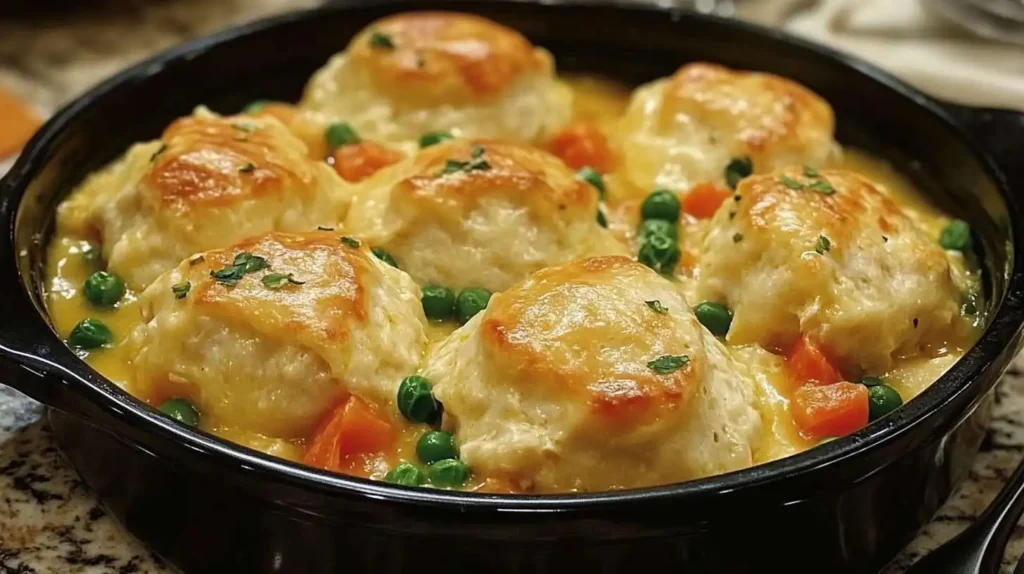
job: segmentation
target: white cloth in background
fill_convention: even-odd
[[[924,0],[822,0],[805,9],[793,12],[781,22],[763,22],[781,26],[788,31],[834,48],[849,52],[867,60],[926,92],[941,98],[970,105],[1024,109],[1024,46],[990,41],[976,37],[958,26],[929,11]]]

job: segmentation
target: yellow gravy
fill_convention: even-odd
[[[59,228],[50,246],[47,273],[49,278],[47,304],[54,325],[61,336],[66,337],[82,318],[93,317],[103,320],[120,339],[111,347],[95,352],[81,352],[82,357],[101,374],[131,392],[130,358],[123,340],[140,321],[135,294],[131,291],[112,309],[101,309],[91,305],[81,296],[80,287],[89,275],[100,268],[96,260],[87,256],[88,250],[98,248],[86,238],[72,236]],[[760,463],[796,453],[815,445],[819,441],[806,438],[795,428],[788,410],[788,383],[780,358],[758,349],[733,347],[732,352],[752,364],[763,366],[756,378],[765,430],[762,441],[755,450],[755,462]],[[845,149],[831,166],[858,172],[885,186],[896,201],[930,234],[936,237],[950,219],[935,208],[906,178],[885,162],[855,149]],[[607,131],[625,109],[630,89],[620,84],[591,77],[571,77],[566,80],[575,91],[576,118],[591,122]],[[973,341],[966,340],[953,347],[939,351],[935,357],[898,360],[892,371],[886,375],[886,382],[907,399],[917,395],[955,362]],[[305,447],[302,441],[284,441],[247,433],[221,425],[205,416],[201,423],[203,429],[235,442],[291,460],[301,460]],[[636,225],[637,193],[611,175],[607,176],[610,228],[627,241]],[[400,437],[398,459],[415,460],[415,441],[421,429],[409,424]],[[381,479],[389,461],[369,460],[364,474]],[[433,343],[443,340],[454,328],[442,325],[431,325],[429,333]],[[467,490],[491,488],[483,478],[474,478]]]

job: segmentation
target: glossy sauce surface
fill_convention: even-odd
[[[117,384],[131,391],[130,358],[122,341],[141,320],[135,293],[131,291],[112,309],[98,309],[81,297],[81,285],[92,272],[102,269],[102,263],[86,255],[90,249],[97,250],[95,238],[71,236],[66,230],[58,229],[50,247],[48,268],[49,282],[48,307],[56,329],[62,337],[67,337],[75,324],[85,317],[101,318],[112,330],[119,342],[107,349],[80,353],[91,366]],[[764,366],[755,376],[765,430],[761,443],[755,447],[754,460],[759,463],[786,456],[813,446],[819,441],[800,435],[789,414],[788,399],[793,384],[785,372],[782,358],[758,348],[733,346],[729,350],[747,363]],[[885,162],[855,149],[844,149],[830,166],[858,172],[886,187],[896,202],[931,236],[936,237],[951,219],[929,203],[906,178]],[[628,87],[597,78],[569,77],[567,81],[575,92],[575,113],[578,120],[591,122],[609,135],[626,106],[630,91]],[[973,333],[945,348],[933,350],[933,357],[916,357],[897,360],[885,380],[907,400],[919,393],[954,363],[973,342]],[[608,187],[607,208],[610,229],[635,252],[639,203],[649,191],[633,188],[611,172],[605,180]],[[255,435],[220,425],[214,420],[204,419],[201,424],[203,429],[241,444],[291,460],[301,460],[306,447],[303,440],[287,441]],[[415,441],[426,427],[405,425],[401,433],[395,460],[369,459],[356,464],[352,473],[379,478],[398,460],[415,460]],[[685,289],[692,278],[689,273],[698,245],[686,238],[696,236],[708,220],[697,220],[685,215],[679,234],[684,256],[677,274]],[[427,334],[434,345],[452,333],[454,325],[431,324]],[[469,490],[507,490],[484,477],[475,476],[467,486]],[[141,397],[152,404],[157,397]]]

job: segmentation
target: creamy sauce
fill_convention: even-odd
[[[118,339],[110,348],[79,354],[94,368],[115,383],[132,392],[130,355],[123,341],[141,320],[135,293],[131,291],[112,309],[98,309],[81,297],[81,286],[90,274],[102,268],[102,263],[88,257],[86,252],[99,247],[86,239],[74,236],[59,228],[50,246],[47,272],[49,279],[48,308],[57,331],[65,339],[77,323],[85,317],[94,317],[106,322]],[[730,351],[743,363],[754,367],[765,431],[761,443],[755,447],[755,462],[759,463],[790,455],[808,448],[819,442],[800,435],[789,414],[788,401],[792,384],[780,357],[758,348],[734,347]],[[846,149],[836,157],[831,166],[861,173],[887,188],[896,202],[930,234],[936,237],[949,220],[920,194],[907,179],[885,162],[858,150]],[[576,119],[593,122],[608,134],[626,106],[630,89],[616,83],[594,78],[570,78],[566,79],[576,93]],[[907,400],[922,391],[955,362],[973,341],[973,332],[952,348],[935,350],[932,357],[917,357],[898,360],[885,380]],[[629,186],[611,174],[605,178],[609,189],[607,209],[610,229],[635,252],[635,232],[639,203],[647,192]],[[203,429],[246,446],[291,460],[301,460],[305,449],[304,441],[283,441],[216,425],[215,421],[203,420]],[[405,425],[401,432],[396,456],[389,459],[372,458],[361,462],[352,470],[354,474],[379,478],[398,460],[415,461],[415,442],[424,429],[421,425]],[[696,244],[686,238],[698,235],[706,222],[689,218],[681,224],[681,243],[684,250],[679,278],[685,283],[696,254]],[[508,490],[508,486],[487,477],[475,477],[466,487],[470,490]],[[431,347],[447,337],[455,326],[433,324],[427,329]]]

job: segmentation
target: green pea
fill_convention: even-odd
[[[735,189],[740,180],[752,175],[753,171],[752,159],[746,156],[734,158],[728,163],[725,169],[725,178],[728,185],[731,189]]]
[[[969,224],[961,220],[954,220],[941,231],[940,238],[940,245],[947,250],[956,250],[967,253],[973,249],[973,241]]]
[[[113,333],[103,322],[97,319],[86,318],[79,322],[71,331],[68,341],[71,346],[81,349],[86,350],[94,349],[108,345],[113,341]]]
[[[400,413],[407,419],[415,423],[424,423],[433,424],[439,421],[442,411],[442,406],[432,394],[432,385],[426,378],[416,375],[411,375],[401,381],[397,395],[397,403]]]
[[[604,199],[606,191],[606,187],[602,175],[591,167],[587,166],[578,171],[576,175],[577,178],[588,183],[598,191],[599,198]]]
[[[360,138],[353,128],[346,122],[337,122],[330,125],[327,129],[325,135],[329,150],[333,150],[344,145],[359,143]]]
[[[425,483],[426,479],[422,471],[412,464],[405,462],[401,462],[393,469],[387,472],[384,478],[385,482],[406,486],[419,486]]]
[[[455,443],[454,436],[450,433],[443,431],[429,431],[421,436],[416,445],[416,453],[421,462],[428,464],[436,462],[444,459],[457,458],[458,454]]]
[[[694,313],[699,322],[713,334],[716,336],[723,337],[728,333],[733,317],[732,311],[727,307],[721,304],[709,301],[705,301],[697,305],[694,309]]]
[[[903,404],[902,398],[896,390],[884,384],[879,384],[868,389],[869,411],[869,420],[874,421],[890,413],[895,410]]]
[[[873,376],[866,376],[861,379],[860,383],[865,386],[870,388],[884,384],[881,377]]]
[[[371,251],[377,258],[391,266],[396,268],[400,268],[397,263],[391,254],[384,250],[379,248],[372,248]]]
[[[678,241],[678,232],[675,224],[671,222],[659,219],[650,219],[642,222],[639,229],[639,236],[641,241],[644,242],[652,235],[663,235],[669,237],[674,241]]]
[[[673,272],[680,258],[680,250],[677,242],[664,235],[651,235],[642,245],[638,254],[638,261],[662,274],[669,274]]]
[[[492,295],[490,291],[482,288],[466,288],[459,293],[456,299],[456,310],[458,318],[461,324],[465,324],[474,316],[486,308]]]
[[[469,468],[462,461],[452,458],[437,461],[427,467],[427,477],[434,486],[443,487],[455,487],[462,486],[468,479],[471,473]]]
[[[453,135],[447,132],[440,131],[438,132],[428,132],[422,135],[419,140],[419,147],[422,149],[441,143],[444,141],[454,139]]]
[[[436,321],[444,321],[449,319],[454,315],[455,299],[455,294],[450,288],[440,285],[428,285],[423,287],[421,300],[424,311],[427,318]]]
[[[89,276],[84,283],[83,288],[83,294],[86,299],[94,305],[102,307],[112,307],[125,295],[126,289],[124,281],[117,275],[104,271],[97,271]]]
[[[191,427],[197,427],[199,420],[199,413],[193,404],[186,399],[182,398],[175,398],[166,401],[159,406],[159,410],[171,418],[181,423]]]
[[[270,100],[260,99],[259,100],[255,100],[246,105],[243,109],[243,113],[248,114],[255,114],[261,112],[268,104],[272,103]]]
[[[641,215],[644,220],[653,219],[658,219],[667,221],[673,223],[679,220],[680,206],[679,196],[671,191],[662,189],[653,191],[643,202],[641,208]]]

